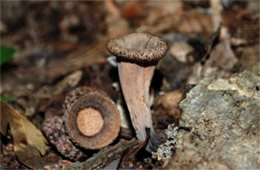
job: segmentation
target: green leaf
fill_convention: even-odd
[[[14,100],[15,98],[11,96],[8,97],[4,96],[0,96],[0,100],[4,102],[9,102]]]
[[[0,65],[1,65],[10,60],[16,51],[14,48],[12,48],[4,46],[0,46]]]

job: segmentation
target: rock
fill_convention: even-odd
[[[191,131],[183,130],[179,131],[176,153],[168,165],[168,168],[181,169],[258,169],[260,166],[260,137],[260,89],[260,85],[259,76],[245,70],[244,72],[227,76],[223,73],[214,74],[205,78],[187,94],[187,96],[180,104],[181,109],[183,110],[182,117],[180,121],[180,127],[190,127]]]

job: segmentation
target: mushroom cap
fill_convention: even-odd
[[[140,63],[148,62],[157,61],[161,59],[166,53],[168,49],[168,47],[167,43],[159,38],[160,37],[149,35],[151,34],[143,33],[133,33],[122,37],[111,40],[107,43],[107,50],[113,55],[117,56],[117,58],[134,62],[142,62]]]
[[[84,148],[89,149],[99,149],[104,147],[110,144],[118,135],[120,128],[120,115],[118,110],[114,102],[102,91],[94,88],[84,87],[79,87],[70,92],[66,97],[65,101],[64,112],[64,121],[67,133],[72,141],[76,144]],[[77,126],[80,125],[78,121],[78,116],[82,117],[80,113],[83,113],[83,117],[87,116],[94,121],[98,121],[96,116],[92,114],[87,114],[90,113],[88,109],[93,110],[100,113],[102,117],[102,126],[99,127],[97,131],[98,133],[92,133],[94,132],[83,128],[93,128],[94,126],[90,123],[85,124],[80,128]],[[85,119],[80,118],[83,122]]]

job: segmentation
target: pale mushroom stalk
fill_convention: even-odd
[[[146,138],[145,128],[150,128],[151,132],[153,132],[152,120],[151,115],[149,99],[149,89],[155,66],[146,66],[146,67],[131,63],[127,62],[119,62],[118,68],[119,70],[119,75],[121,86],[126,103],[129,110],[131,119],[134,127],[136,131],[137,138],[143,142]]]
[[[117,56],[118,60],[118,69],[121,87],[130,115],[138,140],[142,141],[146,141],[147,135],[146,133],[148,129],[150,133],[150,139],[146,148],[146,150],[150,152],[156,150],[159,144],[159,138],[155,134],[152,122],[152,119],[150,107],[150,101],[149,90],[154,71],[158,60],[162,58],[165,54],[168,48],[166,43],[157,37],[142,33],[133,33],[121,38],[116,39],[108,42],[107,48],[113,55]]]
[[[128,62],[119,62],[118,66],[119,72],[119,76],[124,97],[129,111],[133,126],[134,126],[138,140],[145,141],[147,136],[146,131],[147,127],[150,131],[150,140],[147,146],[147,150],[151,152],[156,150],[160,142],[157,136],[155,135],[153,127],[150,106],[150,102],[149,89],[153,74],[155,69],[155,65],[146,66],[142,66]]]

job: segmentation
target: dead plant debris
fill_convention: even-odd
[[[4,169],[22,169],[26,168],[39,169],[98,169],[102,168],[113,169],[127,168],[140,169],[154,169],[165,168],[174,169],[183,168],[198,169],[202,168],[211,169],[237,169],[238,163],[226,167],[227,163],[212,161],[210,157],[205,157],[201,155],[212,155],[211,150],[218,150],[213,146],[224,146],[218,141],[228,141],[221,138],[216,139],[210,128],[210,122],[218,121],[219,115],[214,119],[210,117],[212,113],[217,113],[226,108],[223,120],[228,123],[217,122],[229,127],[223,127],[223,132],[229,132],[229,128],[235,127],[234,120],[230,120],[231,115],[236,114],[231,110],[236,110],[238,115],[251,120],[242,119],[238,121],[244,126],[252,120],[258,120],[254,113],[249,115],[248,109],[257,110],[256,98],[246,98],[246,103],[242,99],[240,92],[254,90],[252,95],[259,96],[260,83],[255,82],[255,76],[260,76],[259,42],[259,0],[242,1],[236,0],[199,0],[193,1],[183,0],[161,1],[123,1],[117,0],[95,1],[1,1],[0,10],[1,62],[1,84],[0,89],[1,105],[1,141],[0,164]],[[110,101],[119,114],[121,123],[115,122],[120,129],[106,147],[91,149],[80,145],[76,141],[69,137],[64,122],[64,104],[67,96],[70,92],[83,86],[100,90],[107,94],[102,101]],[[128,52],[130,45],[118,37],[124,37],[132,33],[147,33],[159,38],[167,43],[169,49],[163,58],[158,62],[153,63],[155,69],[150,86],[146,83],[132,95],[133,86],[143,84],[136,79],[137,75],[145,80],[151,79],[138,73],[134,75],[126,74],[122,77],[117,71],[122,65],[122,54],[115,53],[117,58],[107,51],[106,47],[109,40],[116,39]],[[132,124],[129,112],[145,113],[143,108],[151,110],[151,120],[149,126],[154,128],[154,132],[161,144],[158,151],[154,156],[145,153],[143,149],[147,143],[139,143],[136,139],[135,128]],[[94,106],[97,98],[95,94],[86,102],[82,99],[86,96],[79,91],[80,99],[70,98],[72,111],[75,100],[80,102],[74,107],[88,106]],[[249,146],[255,145],[254,137],[256,133],[249,128],[246,135],[239,129],[240,137]],[[221,81],[217,81],[222,90],[203,89],[206,80],[215,79],[217,75],[221,75]],[[187,106],[191,111],[185,114],[180,107],[180,103],[190,98],[192,105]],[[107,126],[106,116],[99,116],[99,130],[101,134]],[[134,37],[131,51],[137,54],[142,44],[136,44]],[[191,119],[187,115],[195,113],[204,119],[200,121]],[[230,141],[237,154],[242,143]],[[256,166],[254,156],[248,156],[246,163]],[[107,113],[107,104],[100,103],[100,113]],[[213,145],[197,150],[195,146],[203,146],[207,141]],[[149,40],[144,45],[155,47],[157,43]],[[224,101],[237,101],[229,105],[232,109],[228,110]],[[8,54],[3,50],[4,46],[16,53]],[[138,96],[138,101],[144,101],[141,92],[145,91],[145,102],[138,102],[134,96]],[[202,105],[208,108],[211,102],[211,111],[200,109]],[[87,120],[97,120],[95,113]],[[93,128],[92,132],[96,129],[98,124],[91,122]],[[200,155],[193,159],[189,162],[190,155]],[[241,74],[246,75],[237,79],[231,78]],[[127,80],[125,84],[121,87],[120,80]],[[72,126],[81,122],[85,126],[84,121],[78,120]],[[122,91],[128,91],[127,97],[123,95]],[[140,122],[134,125],[143,125],[146,121]],[[135,107],[126,108],[135,102]],[[133,119],[141,114],[132,114]],[[228,155],[237,155],[230,150]],[[226,155],[217,155],[224,160]],[[230,89],[223,89],[227,83]],[[217,102],[225,104],[220,106],[213,102]],[[247,150],[247,154],[251,155],[251,150]],[[248,164],[247,169],[254,168]],[[243,89],[244,85],[251,88]],[[145,55],[150,50],[144,50]],[[194,95],[193,91],[201,93]],[[193,122],[203,122],[194,125]],[[146,67],[151,65],[142,63]],[[146,136],[143,130],[141,135]],[[240,93],[235,93],[234,89]],[[98,146],[99,141],[95,141]],[[230,143],[225,142],[226,146]]]

